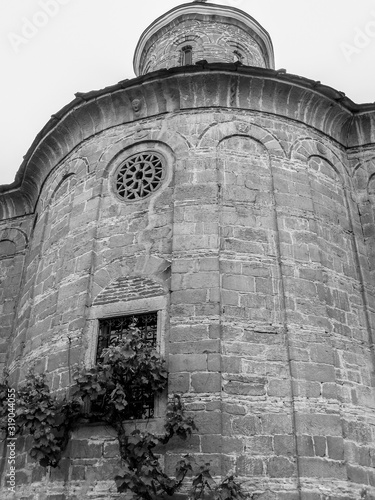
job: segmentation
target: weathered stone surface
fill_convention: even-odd
[[[94,363],[98,318],[159,310],[159,344],[169,366],[169,394],[181,394],[199,429],[188,443],[173,442],[165,455],[166,470],[171,473],[181,456],[189,450],[203,463],[210,462],[215,473],[237,471],[245,488],[258,499],[353,500],[375,497],[373,338],[375,315],[375,207],[374,111],[356,112],[332,90],[310,89],[305,80],[296,82],[258,68],[219,66],[208,69],[199,66],[152,75],[79,104],[64,119],[70,126],[64,142],[56,129],[41,141],[25,174],[26,181],[34,171],[35,181],[23,194],[1,194],[0,205],[0,318],[0,364],[10,367],[12,384],[20,383],[30,365],[46,372],[53,391],[60,396],[67,392],[74,363]],[[117,470],[118,449],[113,436],[89,427],[73,437],[60,468],[52,471],[49,481],[25,456],[31,442],[18,439],[18,498],[33,498],[37,487],[46,498],[115,498],[113,478]],[[115,192],[115,170],[134,153],[154,150],[165,159],[165,175],[162,185],[150,197],[131,203],[120,199]],[[162,429],[166,399],[164,394],[158,402],[158,417],[148,425]],[[158,62],[172,64],[179,47],[161,57]],[[166,47],[169,34],[164,32],[158,51]],[[238,36],[239,26],[221,33]],[[207,31],[207,38],[218,28],[214,23]]]

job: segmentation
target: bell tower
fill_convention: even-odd
[[[205,60],[209,63],[240,63],[247,66],[251,66],[274,69],[274,56],[272,42],[270,36],[258,22],[246,13],[234,7],[212,4],[207,4],[205,0],[199,0],[176,7],[154,21],[142,34],[135,51],[134,62],[134,70],[137,76],[161,69],[195,64],[199,61]]]

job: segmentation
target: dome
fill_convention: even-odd
[[[274,56],[272,42],[268,33],[258,22],[242,10],[232,7],[195,1],[176,7],[154,21],[142,34],[136,48],[134,58],[134,70],[137,76],[160,69],[193,64],[199,61],[205,60],[210,63],[217,62],[228,63],[239,62],[245,65],[274,69]]]

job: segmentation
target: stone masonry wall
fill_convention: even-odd
[[[373,329],[374,291],[369,278],[370,273],[363,216],[359,214],[346,152],[311,128],[261,113],[215,109],[165,114],[164,119],[143,119],[141,128],[131,124],[112,128],[84,142],[52,172],[44,186],[37,209],[38,216],[26,260],[22,295],[18,308],[10,364],[15,379],[22,379],[27,368],[35,362],[37,369],[47,373],[52,389],[61,395],[69,385],[74,362],[87,361],[95,349],[95,338],[87,326],[96,297],[109,297],[116,281],[139,277],[152,280],[171,301],[166,327],[165,348],[170,374],[169,393],[181,392],[200,429],[188,446],[201,462],[211,462],[215,475],[237,472],[244,487],[263,500],[358,500],[375,498],[374,448]],[[20,441],[19,490],[15,498],[52,499],[116,498],[111,480],[118,467],[113,436],[103,434],[103,429],[82,427],[74,436],[60,470],[46,475],[26,457],[27,444]],[[168,172],[162,188],[154,196],[134,204],[121,202],[113,192],[113,173],[122,160],[139,150],[155,150],[164,156]],[[175,444],[165,455],[165,468],[170,474],[186,445]],[[117,312],[130,301],[125,288]]]
[[[15,312],[20,292],[25,255],[32,226],[33,218],[29,216],[21,218],[15,221],[2,221],[0,224],[0,313],[1,317],[0,326],[0,374],[6,363],[7,354],[15,317]]]
[[[250,66],[267,67],[259,43],[244,30],[225,21],[217,22],[212,20],[186,19],[177,19],[166,32],[158,36],[155,41],[148,46],[142,57],[140,75],[163,68],[170,68],[182,65],[182,49],[187,46],[192,47],[192,64],[204,60],[211,62],[221,62],[232,63],[239,60],[244,64]],[[238,60],[238,53],[241,56]]]

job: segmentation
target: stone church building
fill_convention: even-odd
[[[197,1],[180,5],[155,20],[141,35],[134,56],[135,77],[101,90],[80,94],[51,118],[30,147],[13,184],[0,187],[0,362],[9,369],[14,385],[23,380],[30,366],[46,374],[52,391],[62,395],[69,386],[76,363],[95,364],[98,349],[135,319],[148,325],[169,366],[168,394],[180,393],[200,428],[187,448],[212,466],[215,476],[235,472],[250,498],[261,500],[375,500],[375,106],[355,104],[342,93],[318,82],[276,70],[270,34],[254,19],[238,8]],[[6,491],[7,451],[3,445],[1,498],[30,500],[119,499],[113,479],[119,461],[114,438],[109,429],[94,425],[77,429],[59,468],[44,471],[18,446],[16,493]],[[164,421],[166,398],[157,398],[150,410],[152,426]],[[163,459],[170,474],[179,454],[188,452],[185,445],[169,450]]]

